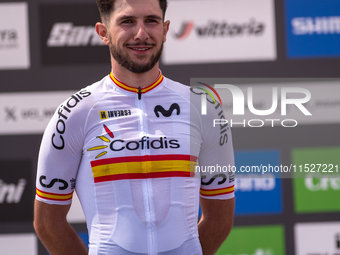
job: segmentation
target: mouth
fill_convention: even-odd
[[[151,48],[155,45],[127,45],[128,48],[135,52],[140,53],[146,53],[151,50]]]
[[[131,49],[135,51],[146,51],[150,49],[151,48],[141,48],[137,47],[139,48],[133,47],[128,47]]]

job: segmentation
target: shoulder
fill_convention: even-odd
[[[175,94],[183,98],[189,102],[191,109],[193,106],[195,110],[200,108],[200,94],[195,93],[195,91],[189,86],[176,81],[172,80],[168,78],[164,77],[165,82],[164,86],[170,91]]]
[[[108,89],[106,89],[106,78],[102,79],[102,80],[84,88],[73,94],[58,106],[45,131],[45,136],[52,136],[52,143],[55,148],[60,150],[60,149],[64,148],[65,143],[64,142],[65,139],[74,140],[75,137],[79,137],[79,140],[84,136],[88,117],[89,114],[94,105],[107,93],[108,93]],[[78,145],[81,145],[80,141]]]
[[[164,86],[169,90],[181,96],[188,98],[190,93],[190,87],[187,85],[185,85],[176,81],[170,79],[166,77],[164,77]]]
[[[81,89],[77,92],[73,94],[62,103],[59,106],[57,111],[59,119],[61,117],[65,119],[79,115],[86,115],[97,102],[109,92],[107,85],[107,76],[101,80]],[[68,116],[61,116],[63,114]]]

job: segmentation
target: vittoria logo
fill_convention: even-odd
[[[190,22],[186,22],[182,23],[182,25],[180,31],[177,33],[175,33],[175,37],[180,40],[182,40],[186,39],[189,35],[194,26],[194,22],[192,21],[188,21]]]
[[[99,112],[100,116],[100,117],[102,120],[105,119],[119,117],[127,116],[131,115],[131,110],[129,109],[125,110],[121,110],[105,111],[101,111]]]
[[[101,145],[89,148],[87,151],[105,150],[105,149],[109,148],[110,150],[115,152],[120,151],[127,149],[128,150],[132,150],[159,149],[169,149],[167,148],[175,149],[180,148],[179,140],[174,139],[168,140],[168,138],[164,136],[155,139],[151,139],[147,136],[144,136],[139,140],[126,141],[121,139],[117,139],[112,141],[104,135],[96,137],[108,145]],[[105,130],[107,134],[110,138],[114,138],[114,135],[110,129],[105,125],[103,125]],[[102,151],[94,158],[97,159],[107,154],[107,151]]]
[[[198,38],[217,37],[228,37],[232,38],[237,37],[241,37],[246,35],[249,36],[261,36],[264,34],[265,26],[266,26],[264,22],[256,21],[255,19],[251,19],[247,22],[240,23],[230,22],[228,23],[224,21],[210,21],[204,25],[195,25],[193,21],[183,22],[179,31],[179,32],[174,34],[176,39],[184,40],[190,35],[191,31],[195,31]]]

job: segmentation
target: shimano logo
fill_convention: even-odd
[[[47,41],[47,47],[74,47],[79,46],[100,46],[104,45],[99,37],[96,32],[94,26],[75,26],[70,22],[68,23],[55,23],[53,26]]]
[[[276,185],[275,180],[275,176],[272,174],[267,174],[260,177],[257,175],[247,175],[247,177],[246,178],[242,178],[240,177],[235,179],[235,191],[245,192],[258,191],[270,191],[274,190]]]
[[[317,35],[326,34],[340,34],[340,16],[332,16],[326,17],[328,16],[324,17],[297,17],[292,19],[291,21],[292,29],[292,33],[295,35],[308,35],[319,34]]]
[[[0,204],[9,203],[7,204],[15,203],[19,203],[22,197],[22,195],[26,185],[26,180],[24,179],[19,179],[18,183],[16,184],[7,184],[3,182],[4,181],[0,179]]]

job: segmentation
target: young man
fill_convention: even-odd
[[[34,226],[39,237],[51,254],[117,254],[128,255],[136,254],[185,255],[214,254],[230,232],[232,226],[234,210],[233,173],[212,174],[195,167],[198,161],[200,166],[226,166],[234,164],[233,152],[230,129],[224,125],[213,127],[213,119],[224,119],[220,103],[208,104],[208,115],[200,115],[200,93],[188,87],[165,78],[160,72],[158,63],[169,27],[169,21],[163,21],[167,3],[162,0],[97,0],[102,22],[96,24],[96,30],[103,42],[110,47],[112,73],[100,81],[79,91],[60,105],[45,131],[39,156]],[[85,214],[89,235],[89,252],[66,219],[74,190],[76,190]],[[199,200],[203,214],[201,221],[197,226]]]

